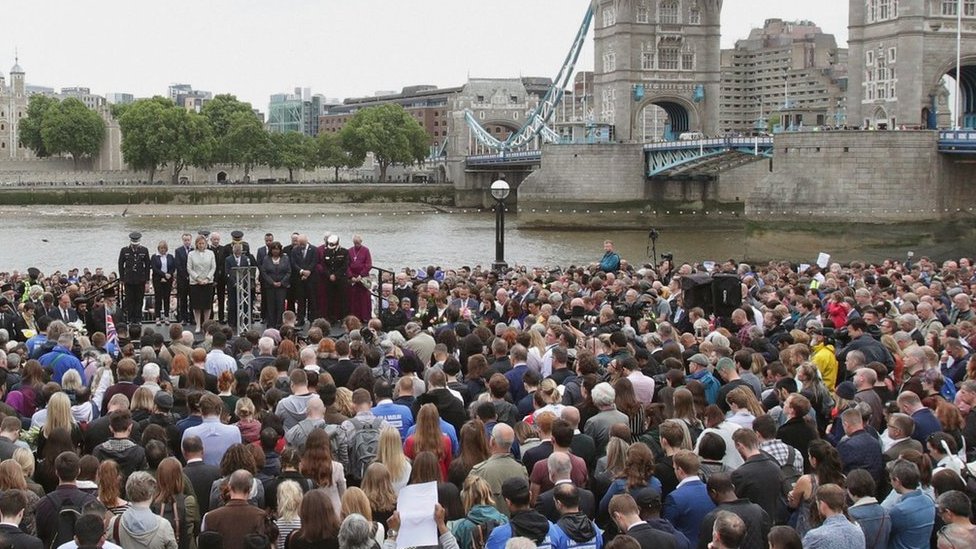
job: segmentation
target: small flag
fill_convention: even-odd
[[[106,350],[113,355],[117,355],[119,351],[118,336],[113,318],[106,308],[105,312],[106,318]]]

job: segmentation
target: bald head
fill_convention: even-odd
[[[564,452],[553,452],[547,459],[548,468],[550,480],[555,483],[561,480],[567,480],[571,478],[572,464],[570,457]]]
[[[569,423],[574,429],[578,428],[580,420],[580,415],[579,411],[576,407],[572,406],[566,406],[561,412],[561,418]]]
[[[311,397],[307,404],[307,415],[309,419],[323,419],[326,408],[320,397],[316,395]]]
[[[497,423],[493,428],[491,434],[491,442],[492,452],[496,454],[505,454],[510,452],[515,437],[514,430],[506,424],[502,423]]]

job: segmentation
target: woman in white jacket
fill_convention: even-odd
[[[200,333],[203,323],[210,318],[212,311],[214,295],[214,276],[216,269],[216,261],[214,253],[208,248],[206,238],[200,234],[195,241],[195,249],[189,253],[187,261],[187,269],[189,277],[190,291],[190,305],[196,325],[196,332]]]

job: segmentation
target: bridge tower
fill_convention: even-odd
[[[849,80],[847,102],[847,124],[853,126],[892,129],[896,127],[946,128],[954,126],[950,111],[952,107],[949,91],[942,83],[943,76],[957,77],[956,50],[957,10],[962,5],[961,90],[961,127],[976,128],[976,2],[971,0],[849,0]]]
[[[721,71],[720,28],[722,0],[592,0],[595,30],[594,121],[614,124],[616,141],[635,142],[674,138],[684,131],[700,131],[707,135],[718,134]],[[665,135],[649,135],[647,115],[656,104],[667,114]]]

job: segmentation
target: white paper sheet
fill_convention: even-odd
[[[438,533],[434,514],[437,501],[437,482],[430,482],[421,484],[409,485],[400,490],[397,500],[397,509],[400,519],[400,528],[397,538],[397,549],[424,546],[438,546]]]
[[[810,264],[801,263],[796,271],[800,274],[804,273],[804,272],[810,268]]]
[[[822,269],[827,269],[830,259],[831,255],[824,252],[820,252],[817,259],[816,264]]]

